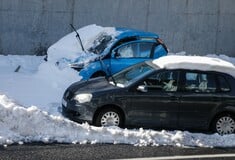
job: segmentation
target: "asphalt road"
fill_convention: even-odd
[[[74,160],[89,160],[121,159],[133,158],[142,157],[156,157],[150,159],[170,159],[169,155],[170,156],[189,156],[187,157],[178,158],[181,159],[227,159],[235,159],[235,152],[235,148],[186,148],[167,146],[163,146],[155,147],[151,146],[143,147],[138,147],[131,145],[124,145],[102,144],[97,144],[93,145],[89,144],[84,145],[74,144],[26,144],[22,145],[11,145],[6,147],[0,146],[0,160],[33,160],[31,159],[40,160],[61,160],[65,159]],[[220,157],[217,156],[213,158],[201,158],[205,155],[210,156],[217,155],[220,154]],[[229,158],[222,158],[229,154],[234,154]],[[173,157],[173,159],[178,159],[177,157]]]

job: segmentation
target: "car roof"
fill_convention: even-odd
[[[201,56],[191,56],[173,55],[169,55],[167,56],[161,57],[152,61],[154,65],[155,65],[162,69],[186,69],[193,70],[210,71],[214,71],[219,72],[226,73],[234,77],[235,77],[235,66],[231,63],[221,59],[217,58]]]
[[[159,36],[157,34],[150,32],[143,31],[129,28],[116,28],[116,31],[119,32],[116,37],[116,39],[122,39],[128,37],[138,37],[153,38],[159,38]]]

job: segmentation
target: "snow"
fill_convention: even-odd
[[[63,57],[75,58],[83,55],[75,36],[74,31],[57,42],[48,49],[48,61],[44,61],[44,57],[30,56],[0,56],[0,80],[1,78],[0,88],[0,144],[5,146],[16,143],[21,144],[32,142],[39,142],[50,143],[55,142],[64,143],[93,144],[98,143],[129,144],[139,146],[145,146],[150,145],[154,146],[165,145],[169,145],[183,147],[191,146],[208,147],[235,147],[235,138],[234,134],[221,136],[217,134],[213,134],[191,133],[187,131],[181,131],[177,130],[173,131],[144,129],[123,129],[116,127],[96,127],[86,124],[88,123],[80,124],[71,121],[61,115],[61,101],[64,90],[72,83],[81,79],[76,71],[68,67],[58,67],[55,63]],[[86,49],[90,47],[92,41],[100,34],[104,32],[114,34],[113,27],[103,27],[95,25],[89,25],[78,30],[83,41]],[[213,54],[206,57],[220,58],[235,64],[235,58],[224,55],[215,55]],[[182,52],[177,55],[184,55],[186,53]],[[19,65],[20,67],[17,73],[15,72]],[[170,55],[175,55],[175,52]]]
[[[235,66],[231,63],[221,59],[212,57],[194,56],[173,55],[168,55],[170,56],[165,56],[160,58],[153,61],[154,64],[161,68],[173,69],[175,68],[186,69],[197,70],[195,69],[206,71],[214,71],[223,72],[232,75],[234,78],[235,76]]]
[[[45,62],[42,57],[31,56],[0,56],[0,76],[1,80],[0,87],[0,93],[3,93],[11,98],[13,98],[20,104],[25,106],[29,106],[33,105],[35,106],[39,106],[48,112],[54,113],[54,110],[57,110],[57,106],[60,104],[61,98],[65,89],[72,83],[81,79],[81,77],[79,77],[77,72],[67,67],[61,70],[53,63]],[[18,65],[23,66],[19,68],[19,72],[14,72]]]
[[[79,34],[86,53],[83,52],[80,44],[77,38],[76,37],[76,33],[72,32],[62,38],[54,44],[50,46],[47,52],[48,54],[48,60],[54,62],[61,61],[61,59],[65,58],[68,60],[73,60],[77,58],[78,57],[83,57],[82,60],[86,62],[83,63],[90,61],[88,60],[97,56],[92,53],[89,53],[88,49],[93,46],[94,40],[98,37],[103,34],[108,34],[113,36],[114,38],[118,33],[114,27],[103,27],[92,24],[79,29],[77,31]]]

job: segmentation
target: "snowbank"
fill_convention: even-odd
[[[0,87],[0,93],[3,93],[16,101],[24,106],[29,107],[33,105],[38,107],[50,113],[54,114],[58,113],[58,107],[60,104],[61,98],[65,89],[72,83],[82,79],[79,77],[77,72],[70,68],[59,69],[54,63],[46,62],[42,59],[45,57],[27,56],[0,56],[0,76],[1,80]],[[19,66],[21,66],[18,72],[15,72],[15,69]]]
[[[84,124],[81,125],[70,121],[60,116],[56,116],[50,115],[46,112],[41,110],[34,106],[27,108],[19,105],[5,96],[6,95],[0,95],[0,124],[1,128],[0,133],[0,144],[8,144],[17,143],[22,144],[26,142],[39,142],[50,143],[54,142],[69,143],[78,143],[82,144],[89,143],[93,144],[98,143],[128,144],[143,146],[151,145],[156,146],[162,145],[185,146],[216,147],[230,147],[235,146],[235,136],[233,135],[221,136],[217,134],[211,135],[178,131],[164,131],[166,130],[159,131],[139,129],[135,130],[121,129],[117,127],[95,127]]]

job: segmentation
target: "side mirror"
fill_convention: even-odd
[[[120,53],[116,50],[114,53],[114,58],[119,58],[120,57]]]
[[[112,55],[111,53],[112,58],[119,58],[120,57],[119,48],[118,47],[112,50]]]
[[[137,87],[137,89],[138,91],[146,93],[148,91],[146,86],[145,85],[141,85]]]

